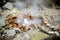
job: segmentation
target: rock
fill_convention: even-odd
[[[29,40],[29,39],[26,35],[22,34],[17,34],[16,38],[12,39],[15,40]],[[27,33],[27,35],[28,35],[28,34]]]
[[[14,8],[13,7],[12,3],[8,2],[2,7],[8,9],[10,10]]]
[[[31,37],[31,40],[40,40],[48,37],[50,36],[44,33],[40,32],[39,32],[36,30],[31,30],[27,33],[29,33]]]
[[[2,9],[0,7],[0,12],[2,12]]]
[[[43,39],[48,37],[50,36],[41,32],[38,32],[38,30],[31,30],[29,31],[18,34],[17,35],[13,40],[38,40]]]
[[[7,36],[14,36],[15,34],[15,30],[11,29],[12,30],[6,30],[3,32],[7,34]]]
[[[0,26],[4,26],[5,24],[5,20],[4,22],[5,19],[0,18]]]

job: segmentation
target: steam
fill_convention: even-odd
[[[30,8],[36,6],[37,9],[38,7],[41,8],[43,6],[47,5],[45,2],[45,0],[18,0],[13,3],[14,7],[15,7],[21,10],[22,9],[26,8]]]
[[[21,1],[23,0],[20,0],[16,1],[13,3],[14,7],[18,8],[21,12],[25,14],[25,13],[29,14],[28,13],[31,15],[33,15],[37,13],[44,8],[42,7],[45,7],[45,3],[44,0],[25,0]],[[32,21],[27,18],[24,18],[23,20],[23,16],[25,15],[20,14],[17,18],[17,20],[16,18],[17,23],[24,24],[22,25],[28,26],[34,23],[35,24],[40,24],[41,23],[41,19],[35,18],[37,19],[32,20]]]
[[[19,15],[16,20],[16,22],[23,25],[23,26],[30,27],[31,24],[37,24],[37,25],[41,23],[41,19],[37,18],[33,18],[33,20],[31,20],[27,17],[25,17],[29,15],[24,16],[26,15]]]

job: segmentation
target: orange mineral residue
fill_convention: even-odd
[[[18,27],[19,29],[21,29],[21,30],[30,30],[31,28],[34,28],[35,26],[33,23],[28,26],[28,27],[26,27],[26,24],[23,25],[22,23],[19,23],[16,21],[17,17],[9,17],[9,18],[7,18],[7,20],[6,20],[8,22],[9,25],[9,27],[13,27],[14,28],[14,27]],[[29,22],[31,22],[32,20],[35,20],[34,17],[31,16],[31,15],[22,15],[22,20],[24,20],[26,17],[28,20],[31,20]],[[17,19],[21,21],[21,19]],[[33,22],[37,22],[38,20]],[[43,22],[46,25],[46,23]],[[38,26],[35,27],[37,28]],[[36,25],[38,25],[37,23]],[[27,24],[28,25],[29,23]],[[21,16],[20,16],[21,17]],[[24,22],[24,21],[23,21]]]

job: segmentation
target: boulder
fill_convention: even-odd
[[[8,2],[2,7],[8,9],[10,10],[14,8],[13,7],[12,3]]]

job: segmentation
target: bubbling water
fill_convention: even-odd
[[[34,24],[38,24],[36,25],[41,24],[41,19],[37,18],[39,17],[35,17],[29,18],[32,16],[24,15],[19,15],[16,20],[17,23],[21,24],[26,27],[29,28],[30,26],[30,25]]]

